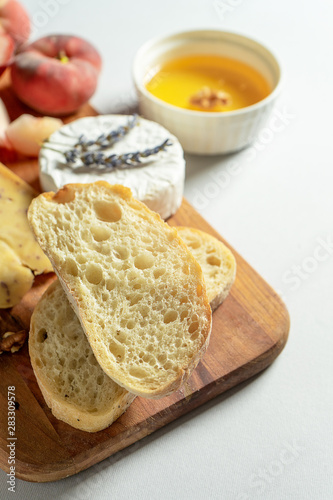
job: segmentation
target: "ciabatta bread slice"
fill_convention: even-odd
[[[175,230],[162,221],[158,215],[133,198],[130,189],[100,181],[92,184],[74,184],[65,186],[56,193],[44,193],[31,202],[28,217],[40,245],[50,259],[63,287],[77,314],[98,362],[104,371],[120,385],[135,394],[151,398],[162,397],[178,389],[186,380],[204,353],[208,344],[211,328],[211,311],[207,297],[201,268]]]
[[[65,292],[58,280],[49,287],[36,307],[32,316],[29,343],[30,358],[36,378],[46,402],[56,417],[79,429],[92,432],[101,430],[108,426],[124,412],[135,396],[120,387],[102,371],[95,358],[78,319],[70,305]],[[221,296],[225,297],[232,283],[235,272],[235,266],[232,254],[220,241],[205,232],[185,227],[177,227],[177,231],[192,250],[202,268],[208,296],[211,306],[221,301]]]
[[[77,317],[74,313],[58,280],[56,280],[46,291],[37,305],[32,315],[29,339],[29,351],[31,363],[39,386],[46,402],[54,416],[76,428],[90,432],[95,432],[106,428],[124,412],[133,400],[135,396],[118,385],[109,377],[105,374],[97,362]]]
[[[204,275],[206,286],[207,296],[213,311],[224,301],[228,294],[231,287],[234,282],[236,273],[236,261],[231,251],[220,241],[211,235],[203,231],[197,229],[186,227],[176,227],[177,231],[192,253],[195,258],[201,266]]]

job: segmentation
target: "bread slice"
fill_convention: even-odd
[[[197,229],[186,227],[176,227],[178,233],[186,244],[201,267],[205,279],[207,296],[213,312],[225,299],[235,279],[236,271],[236,261],[231,251],[219,240],[207,233]]]
[[[135,396],[120,387],[102,371],[96,360],[77,317],[72,308],[58,280],[49,287],[36,307],[32,316],[29,343],[30,358],[36,378],[45,400],[55,416],[76,428],[90,432],[102,430],[108,426],[124,412]],[[192,251],[202,268],[207,290],[207,295],[212,305],[226,296],[234,278],[235,272],[235,262],[231,253],[220,241],[205,232],[185,227],[177,227],[177,231]]]
[[[107,427],[125,411],[135,396],[119,386],[103,372],[96,360],[88,341],[82,330],[79,320],[74,313],[58,280],[56,280],[46,291],[37,305],[32,315],[29,339],[29,352],[32,366],[39,386],[47,404],[51,409],[54,416],[76,428],[90,432],[96,432]]]
[[[137,395],[152,398],[162,397],[178,389],[186,380],[206,350],[211,330],[211,311],[207,297],[201,268],[175,230],[162,221],[160,217],[132,197],[131,191],[127,188],[99,181],[91,184],[73,184],[65,186],[56,193],[45,193],[34,199],[29,208],[28,217],[40,245],[50,259],[63,287],[77,314],[98,362],[104,371],[121,386]]]

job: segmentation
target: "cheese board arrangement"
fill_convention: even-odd
[[[137,115],[98,115],[87,101],[95,89],[101,63],[97,50],[80,38],[54,35],[28,45],[17,44],[11,65],[0,79],[3,125],[0,134],[0,157],[5,165],[0,166],[0,375],[0,466],[9,476],[37,482],[53,481],[78,473],[132,444],[268,367],[281,352],[287,340],[290,316],[278,295],[209,225],[183,197],[185,166],[182,146],[177,137],[160,124]],[[50,100],[43,93],[43,64],[49,67],[48,77],[60,92]],[[88,82],[85,91],[69,85],[72,73],[82,69]],[[23,68],[32,63],[38,76],[30,82]],[[63,93],[57,78],[69,78]],[[219,100],[216,114],[222,113]]]

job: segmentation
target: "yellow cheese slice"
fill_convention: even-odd
[[[31,201],[37,194],[32,188],[4,165],[0,164],[0,287],[0,308],[14,306],[32,285],[33,277],[31,271],[35,274],[53,271],[51,264],[39,246],[29,226],[27,218],[27,211]],[[10,272],[14,273],[10,280]]]
[[[0,308],[7,308],[19,303],[22,298],[29,290],[32,287],[34,276],[31,270],[23,266],[19,258],[13,250],[4,242],[0,241]]]

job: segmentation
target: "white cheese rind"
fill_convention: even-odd
[[[66,165],[63,153],[76,143],[80,135],[84,134],[88,139],[95,139],[102,133],[107,133],[123,125],[127,125],[130,116],[122,115],[103,115],[96,117],[86,117],[70,123],[52,134],[46,146],[42,147],[39,157],[40,177],[41,186],[44,191],[56,191],[64,185],[70,183],[86,183],[98,180],[104,180],[112,184],[121,184],[131,189],[134,197],[143,202],[151,209],[160,214],[161,218],[166,219],[177,211],[182,201],[185,173],[185,163],[183,151],[179,141],[164,128],[157,123],[140,118],[137,125],[126,135],[111,148],[103,150],[106,155],[126,153],[140,151],[160,145],[164,141],[169,138],[172,145],[155,155],[142,160],[142,166],[124,170],[116,169],[112,171],[99,171],[90,167],[85,167],[81,162],[74,167]]]

